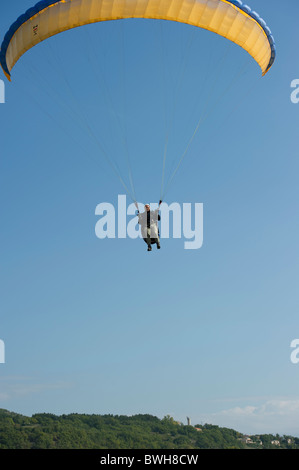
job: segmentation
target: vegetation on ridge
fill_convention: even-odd
[[[299,438],[274,435],[245,436],[237,431],[208,424],[192,426],[179,423],[169,416],[160,419],[148,414],[129,416],[74,414],[57,416],[47,413],[35,414],[31,417],[0,409],[0,449],[46,449],[51,448],[72,449],[185,449],[272,448],[299,448]]]

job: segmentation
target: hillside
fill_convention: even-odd
[[[46,413],[36,414],[30,417],[0,409],[0,449],[213,449],[280,448],[299,448],[299,438],[288,436],[269,435],[245,436],[234,430],[209,424],[192,426],[176,422],[169,416],[162,419],[149,415],[122,416],[104,415],[71,414],[58,416]]]

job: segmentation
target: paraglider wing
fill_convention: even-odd
[[[12,68],[23,54],[40,42],[52,36],[67,30],[87,24],[104,21],[129,18],[160,19],[181,22],[209,30],[224,37],[238,45],[248,52],[261,67],[264,76],[274,63],[276,53],[274,40],[269,29],[261,18],[246,5],[239,0],[53,0],[42,0],[17,19],[6,34],[1,47],[0,56],[0,63],[6,76],[10,80]]]

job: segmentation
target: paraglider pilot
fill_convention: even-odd
[[[135,204],[137,208],[138,222],[141,226],[141,233],[144,240],[148,247],[148,251],[152,251],[152,244],[156,244],[158,249],[160,249],[160,242],[159,235],[158,222],[160,219],[159,209],[162,202],[160,199],[158,209],[151,211],[150,209],[150,205],[148,204],[145,205],[145,211],[142,213],[139,212],[137,203]]]

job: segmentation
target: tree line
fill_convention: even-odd
[[[176,422],[171,416],[166,416],[162,419],[148,414],[142,414],[131,416],[118,415],[72,414],[58,416],[50,413],[43,413],[35,414],[30,417],[5,410],[0,410],[0,449],[219,449],[272,448],[299,448],[299,438],[288,436],[268,435],[250,436],[249,440],[242,434],[232,429],[209,424],[191,426]]]

